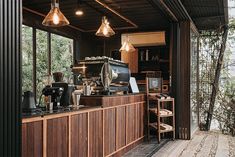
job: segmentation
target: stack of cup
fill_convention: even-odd
[[[75,90],[73,93],[73,105],[77,107],[79,106],[80,99],[81,93],[79,90]]]

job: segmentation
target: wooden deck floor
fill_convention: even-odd
[[[154,157],[235,157],[235,137],[233,137],[216,132],[211,131],[209,132],[197,131],[191,140],[180,140],[170,141],[160,149],[152,156]]]

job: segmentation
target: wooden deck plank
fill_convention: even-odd
[[[199,150],[200,152],[201,146],[202,144],[203,146],[205,139],[206,139],[208,135],[204,133],[200,132],[198,134],[197,132],[190,142],[186,146],[180,154],[179,156],[184,157],[188,157],[192,156],[198,152]]]
[[[224,135],[220,134],[218,140],[218,148],[216,154],[216,156],[214,157],[228,157],[229,155],[229,148],[228,137]]]
[[[180,156],[180,155],[184,149],[185,147],[186,149],[187,145],[191,142],[188,140],[181,140],[181,143],[178,144],[175,149],[171,152],[169,156],[176,157]]]
[[[218,132],[211,131],[207,132],[201,131],[197,131],[199,132],[196,132],[191,140],[180,140],[170,141],[167,143],[152,156],[155,157],[235,157],[235,137],[230,136],[228,135],[224,135]],[[138,154],[134,154],[136,155],[131,157],[139,157]]]
[[[231,157],[235,157],[235,137],[228,136],[227,139],[228,137],[229,149],[229,156]]]
[[[191,140],[177,140],[168,142],[168,143],[156,153],[152,156],[155,157],[196,157],[194,156],[201,157],[215,156],[218,157],[231,157],[235,156],[235,138],[227,135],[222,135],[221,133],[217,132],[208,132],[198,131]]]
[[[220,136],[216,133],[208,132],[207,135],[207,137],[204,142],[203,145],[200,145],[201,149],[200,147],[200,151],[199,149],[198,152],[196,152],[195,156],[204,157],[214,156],[216,153],[218,142],[218,136]]]

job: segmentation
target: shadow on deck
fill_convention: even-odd
[[[235,137],[230,136],[228,135],[224,135],[218,132],[211,131],[207,132],[201,131],[197,131],[199,132],[196,132],[191,140],[179,140],[171,141],[164,140],[159,144],[157,144],[156,140],[155,142],[153,141],[147,142],[137,146],[137,147],[125,154],[124,157],[147,157],[151,156],[156,157],[235,157]]]

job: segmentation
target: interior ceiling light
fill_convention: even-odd
[[[122,46],[119,51],[122,52],[122,51],[127,52],[132,52],[136,50],[132,44],[131,44],[128,35],[127,37],[123,44],[122,45]]]
[[[104,15],[102,18],[102,22],[100,27],[99,28],[96,33],[97,36],[109,37],[115,34],[115,33],[112,28],[111,28],[107,19]]]
[[[60,10],[59,8],[59,4],[58,0],[52,0],[51,3],[51,9],[43,21],[42,24],[46,26],[54,27],[58,27],[62,26],[69,25],[69,21],[67,19]]]
[[[84,13],[82,9],[81,8],[81,2],[78,0],[77,3],[77,8],[75,12],[76,15],[79,16],[83,15]]]

